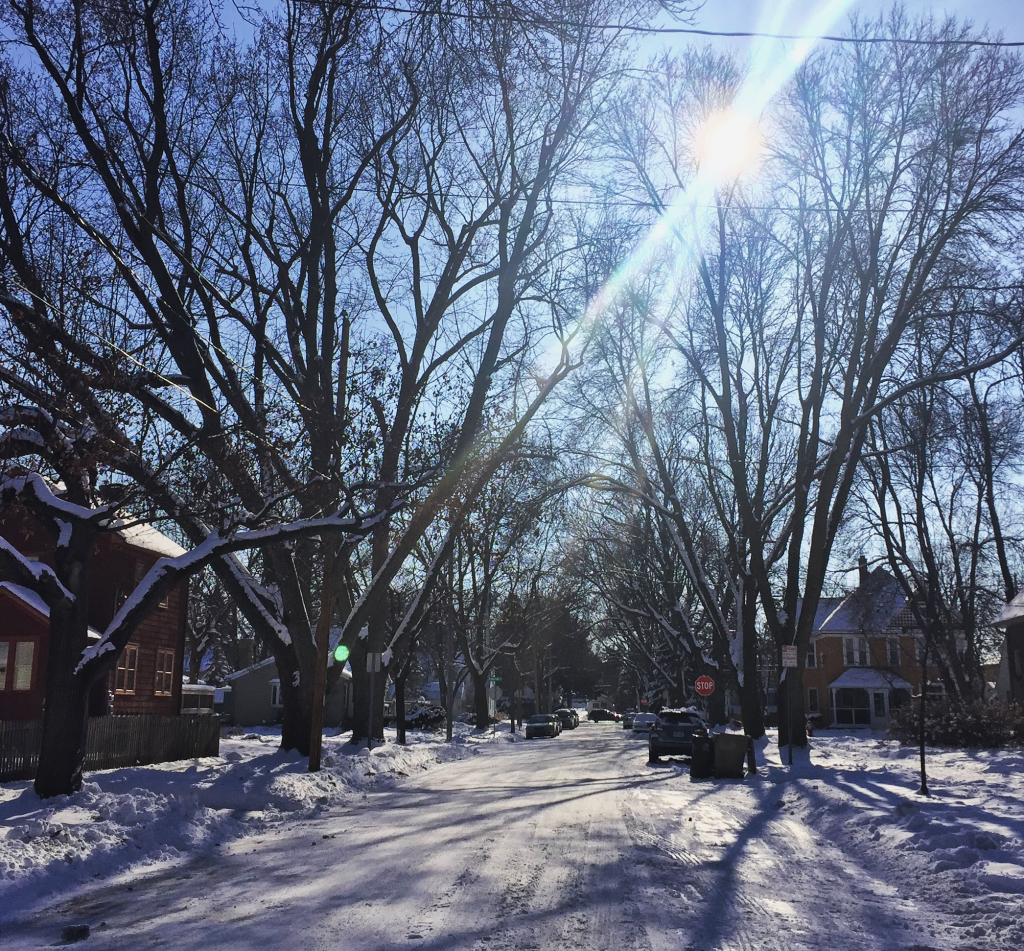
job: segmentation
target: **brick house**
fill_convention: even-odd
[[[188,588],[187,580],[175,587],[138,627],[106,681],[96,685],[90,697],[90,715],[121,714],[177,715],[181,709],[182,664],[185,642]],[[0,578],[0,720],[34,720],[42,717],[50,612],[40,597],[29,590]],[[90,639],[97,639],[123,602],[158,558],[182,555],[183,549],[150,525],[123,521],[120,529],[98,535],[91,565],[90,612]],[[26,556],[53,565],[55,545],[52,537],[30,517],[8,511],[0,521],[0,534]]]
[[[867,570],[866,560],[861,558],[859,585],[843,598],[824,600],[817,615],[803,677],[805,708],[809,717],[816,717],[822,726],[886,728],[893,710],[910,701],[912,693],[919,693],[921,682],[921,658],[924,642],[909,601],[896,579],[883,569]],[[929,666],[929,682],[937,677],[937,669]]]

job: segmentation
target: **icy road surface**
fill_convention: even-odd
[[[3,928],[0,944],[8,951],[54,946],[64,925],[87,922],[93,930],[82,949],[211,948],[217,951],[459,949],[485,951],[685,951],[689,949],[801,949],[910,951],[1021,947],[1021,894],[1006,895],[976,914],[969,891],[958,890],[958,879],[938,876],[924,853],[896,850],[875,826],[850,834],[842,783],[827,788],[813,768],[787,775],[778,767],[742,782],[691,782],[682,761],[648,767],[645,744],[612,724],[586,724],[556,739],[503,744],[471,758],[442,765],[387,791],[360,793],[353,804],[235,841],[172,866],[104,882]]]

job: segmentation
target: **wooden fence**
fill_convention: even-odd
[[[89,720],[85,764],[85,770],[100,770],[219,755],[220,717],[215,715],[150,716],[130,715],[93,718]],[[0,782],[34,778],[41,744],[42,721],[0,722]]]

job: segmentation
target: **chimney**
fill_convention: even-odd
[[[867,560],[865,554],[858,557],[859,580],[859,584],[864,585],[868,578],[868,574]]]

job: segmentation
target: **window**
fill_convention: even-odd
[[[0,643],[0,691],[6,690],[6,686],[8,663],[9,651],[10,643],[5,641]]]
[[[157,653],[157,662],[154,691],[156,695],[167,696],[172,695],[172,689],[175,653],[171,650],[160,649]]]
[[[884,692],[874,692],[873,696],[874,702],[874,716],[877,718],[884,718],[886,715],[886,700]]]
[[[868,691],[862,688],[838,688],[833,691],[836,724],[854,726],[870,726],[871,720]]]
[[[17,691],[31,689],[32,683],[32,673],[34,650],[34,642],[28,641],[16,641],[15,655],[13,689]]]
[[[893,667],[899,667],[901,662],[900,642],[898,637],[889,637],[887,640],[887,650],[888,666]]]
[[[846,666],[868,666],[870,662],[869,646],[867,638],[862,637],[858,638],[848,637],[844,639]]]
[[[814,645],[811,645],[811,649],[806,656],[805,667],[808,669],[814,669],[816,666],[816,649]]]
[[[137,645],[128,644],[118,661],[115,673],[115,693],[126,694],[134,694],[135,690],[138,659],[138,649]]]
[[[819,703],[818,692],[817,688],[808,688],[808,712],[811,714],[817,714],[820,712]]]
[[[279,707],[283,706],[280,689],[280,684],[279,680],[273,680],[270,682],[271,690],[271,707]]]

